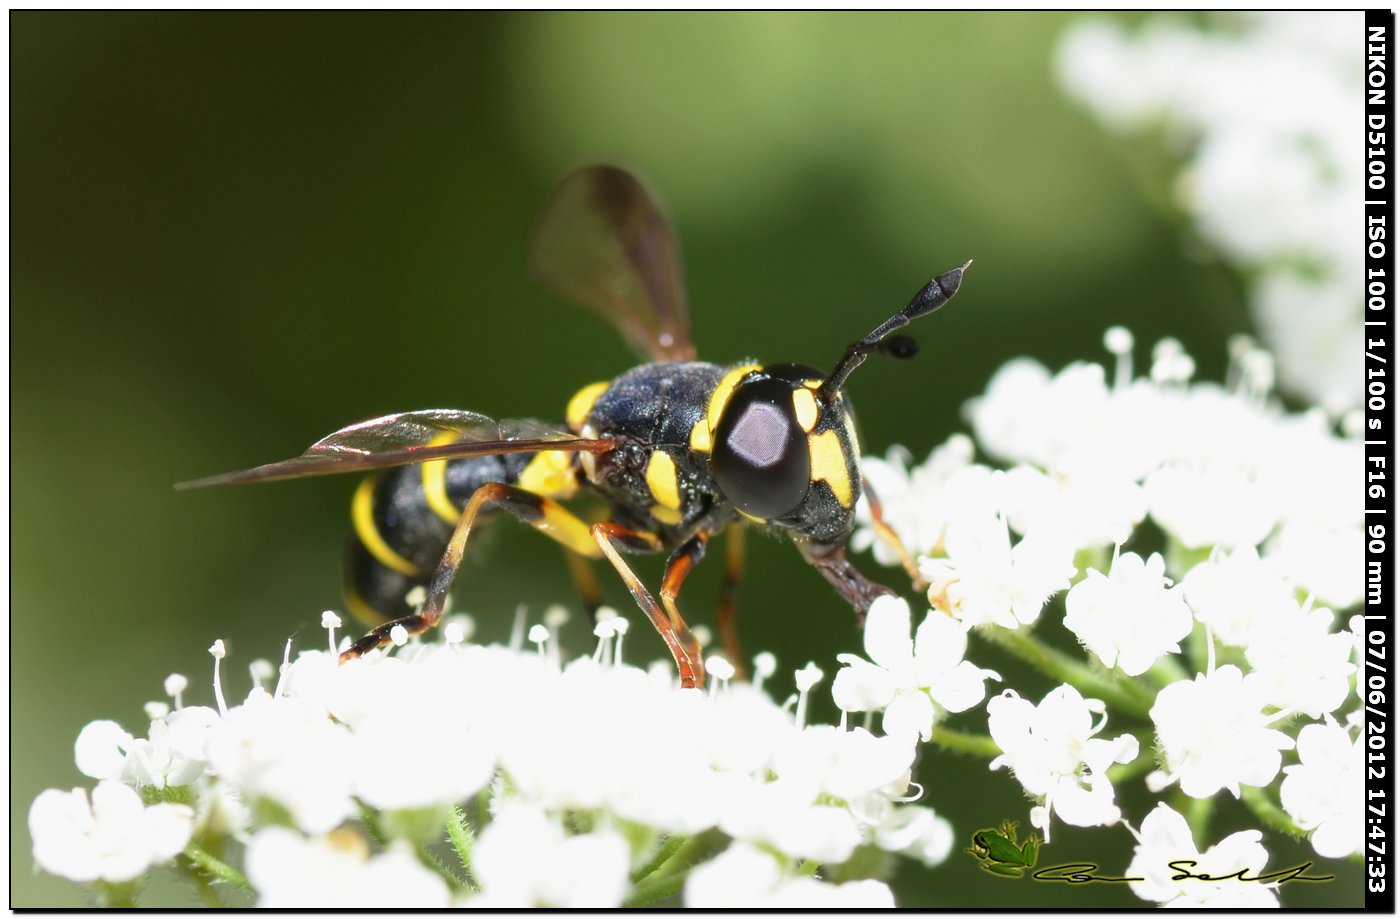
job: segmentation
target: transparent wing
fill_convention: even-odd
[[[634,174],[612,165],[593,165],[572,172],[558,185],[537,223],[530,247],[530,268],[541,281],[588,308],[620,331],[634,350],[651,360],[691,360],[695,355],[690,335],[689,314],[678,241],[660,204]]]
[[[388,415],[355,424],[320,439],[299,456],[245,470],[208,477],[176,485],[179,490],[381,469],[433,460],[458,459],[484,455],[552,450],[598,453],[611,449],[615,444],[613,440],[581,438],[568,433],[555,431],[536,421],[497,421],[477,413],[459,410],[433,409]]]

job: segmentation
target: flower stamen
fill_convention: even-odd
[[[754,677],[753,686],[755,690],[762,691],[765,680],[776,672],[777,664],[776,658],[771,652],[761,652],[753,658]]]
[[[522,603],[516,608],[508,643],[508,647],[515,652],[519,652],[523,647],[526,631],[525,623],[526,605]]]
[[[1134,340],[1131,332],[1123,326],[1112,326],[1105,332],[1104,347],[1115,356],[1115,366],[1113,387],[1115,391],[1125,390],[1130,384],[1133,378],[1132,355]]]
[[[328,640],[329,652],[333,657],[337,655],[337,648],[335,636],[335,630],[341,626],[342,622],[340,618],[334,611],[327,610],[322,613],[321,620],[321,627],[327,630],[328,634]]]
[[[250,679],[256,689],[263,689],[264,681],[271,678],[275,671],[270,661],[264,658],[258,658],[249,663],[249,671]]]
[[[188,680],[183,674],[171,673],[164,682],[164,692],[173,699],[173,706],[176,711],[182,708],[182,693],[188,686]]]
[[[807,701],[810,690],[820,682],[824,675],[823,671],[813,662],[809,662],[805,667],[795,672],[795,681],[798,692],[798,696],[795,717],[795,725],[800,729],[805,727]]]
[[[594,661],[605,667],[612,665],[612,638],[616,635],[615,620],[611,618],[601,618],[594,626],[593,633],[599,640],[592,657]]]
[[[215,660],[213,683],[215,698],[220,715],[226,717],[229,712],[222,692],[220,668],[222,659],[226,656],[226,647],[222,639],[217,639],[208,650]]]
[[[540,624],[536,624],[530,627],[528,634],[528,640],[536,646],[540,657],[547,660],[551,658],[548,646],[551,634],[549,629],[545,626]]]
[[[273,698],[281,697],[283,693],[286,676],[290,667],[290,652],[292,645],[292,639],[288,638],[284,645],[284,652],[282,660],[278,668],[278,680],[273,691]],[[334,648],[332,652],[334,657]]]
[[[549,631],[549,647],[551,651],[551,662],[557,669],[562,667],[560,633],[560,628],[570,620],[570,614],[568,608],[561,604],[552,604],[546,608],[543,618],[544,624]]]
[[[721,689],[727,687],[729,681],[735,675],[735,669],[731,663],[719,655],[713,655],[705,660],[705,670],[713,678],[710,683],[708,694],[712,700]]]

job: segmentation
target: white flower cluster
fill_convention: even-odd
[[[1353,431],[1338,436],[1321,412],[1286,413],[1269,401],[1271,358],[1243,338],[1232,343],[1229,385],[1191,381],[1195,363],[1172,338],[1157,343],[1147,378],[1132,378],[1132,335],[1115,327],[1104,338],[1115,359],[1112,381],[1098,363],[1073,363],[1055,374],[1031,359],[1015,359],[996,372],[985,394],[966,409],[978,443],[991,459],[1011,466],[1003,471],[973,461],[973,440],[959,433],[934,450],[925,463],[912,467],[902,447],[864,461],[863,471],[884,506],[884,518],[920,562],[935,605],[971,626],[993,623],[1010,628],[1035,623],[1048,596],[1070,584],[1077,552],[1123,545],[1148,517],[1189,555],[1219,551],[1188,585],[1190,607],[1230,642],[1241,645],[1253,619],[1269,620],[1297,588],[1338,609],[1359,604],[1362,586],[1354,561],[1362,551],[1362,506],[1349,477],[1362,465],[1362,443]],[[1095,578],[1074,618],[1093,619],[1093,610],[1124,590],[1148,596],[1147,587],[1161,584],[1166,561],[1122,557],[1108,580]],[[1181,590],[1153,593],[1147,629],[1124,628],[1163,653],[1190,628]],[[883,565],[899,559],[870,524],[867,504],[852,546],[871,549]]]
[[[48,788],[35,799],[29,814],[29,825],[34,841],[34,861],[46,870],[81,882],[129,883],[141,877],[152,864],[171,859],[184,850],[191,837],[194,814],[190,807],[165,802],[146,808],[137,792],[120,782],[109,780],[97,783],[89,801],[87,792],[80,788],[67,792]]]
[[[680,690],[667,665],[644,670],[620,662],[625,618],[601,622],[597,652],[562,665],[554,628],[533,627],[531,650],[465,643],[459,620],[440,643],[417,643],[341,665],[328,650],[304,651],[284,664],[274,689],[257,684],[241,705],[225,706],[216,663],[216,708],[151,705],[148,738],[138,740],[112,721],[93,721],[81,733],[74,749],[79,770],[100,781],[90,807],[82,790],[41,794],[29,815],[36,862],[45,870],[80,881],[131,881],[176,855],[222,850],[229,836],[247,846],[241,870],[262,907],[339,906],[608,907],[682,891],[691,906],[893,906],[890,888],[874,878],[838,884],[815,877],[815,866],[839,866],[864,847],[906,854],[932,866],[945,859],[953,847],[952,828],[928,806],[914,805],[910,779],[917,737],[802,723],[808,694],[823,675],[812,665],[799,672],[796,696],[776,705],[760,686],[773,672],[772,655],[759,655],[757,684],[729,684],[725,662],[714,657],[708,691]],[[455,828],[461,871],[436,867],[432,853]],[[701,845],[714,859],[686,877]],[[476,823],[468,826],[457,807],[475,811]],[[184,678],[173,678],[166,689],[183,691]]]
[[[1358,143],[1364,103],[1361,12],[1266,12],[1218,20],[1208,31],[1188,25],[1184,17],[1156,16],[1134,35],[1115,23],[1090,19],[1067,32],[1059,50],[1059,71],[1064,86],[1110,127],[1126,133],[1161,127],[1171,148],[1186,153],[1176,197],[1200,235],[1249,276],[1253,313],[1267,345],[1277,355],[1283,387],[1336,414],[1360,405],[1362,366],[1362,249],[1357,237],[1364,194],[1363,161]]]
[[[1105,704],[1098,700],[1086,700],[1073,686],[1063,685],[1049,693],[1038,706],[1008,690],[988,703],[988,721],[992,738],[1004,752],[992,761],[991,768],[1009,767],[1028,794],[1045,803],[1032,809],[1031,823],[1046,832],[1046,842],[1050,842],[1050,818],[1053,812],[1065,822],[1077,826],[1109,825],[1118,821],[1122,814],[1114,802],[1114,791],[1106,773],[1111,763],[1129,763],[1139,756],[1139,741],[1129,733],[1110,741],[1094,737],[1106,726]],[[1102,716],[1098,724],[1092,724],[1093,714]]]
[[[1111,825],[1122,819],[1108,770],[1130,764],[1154,792],[1175,784],[1192,799],[1270,786],[1280,807],[1323,857],[1343,857],[1362,845],[1361,754],[1357,720],[1337,724],[1344,705],[1355,715],[1361,618],[1341,623],[1332,611],[1359,604],[1363,513],[1353,482],[1363,454],[1355,431],[1338,435],[1321,412],[1287,414],[1269,400],[1268,355],[1246,342],[1235,343],[1228,387],[1190,381],[1195,364],[1172,339],[1157,345],[1148,377],[1133,379],[1131,334],[1113,328],[1104,341],[1116,360],[1111,383],[1100,365],[1076,363],[1054,374],[1030,359],[1007,364],[967,412],[978,445],[1009,470],[975,462],[973,439],[957,434],[918,466],[897,450],[862,467],[883,507],[883,521],[915,559],[937,616],[921,625],[912,656],[888,633],[908,632],[908,621],[872,608],[865,641],[873,665],[846,655],[834,691],[843,710],[885,707],[885,728],[927,731],[928,715],[901,695],[912,685],[925,687],[952,712],[969,706],[957,687],[982,671],[969,662],[933,666],[932,639],[953,643],[960,662],[969,628],[1065,681],[1036,705],[1009,688],[988,703],[989,733],[1002,753],[990,765],[1009,769],[1034,801],[1030,822],[1049,838],[1052,815],[1074,826]],[[1065,590],[1062,624],[1088,653],[1079,664],[1032,634],[1053,595]],[[902,558],[862,503],[855,542],[889,565]],[[1097,738],[1116,709],[1147,723],[1154,748],[1142,762],[1138,735]],[[1127,542],[1162,545],[1163,553],[1123,551]],[[1284,753],[1296,749],[1298,764],[1284,767]],[[1156,901],[1162,890],[1148,886],[1138,891]]]
[[[916,467],[898,450],[863,467],[885,509],[879,525],[863,501],[854,542],[890,565],[909,560],[929,598],[917,617],[905,599],[880,598],[867,613],[863,655],[841,654],[831,693],[843,716],[838,726],[807,724],[808,698],[825,676],[813,663],[795,673],[796,692],[777,705],[764,690],[777,669],[771,653],[755,657],[753,683],[733,683],[734,663],[710,657],[707,690],[679,690],[668,663],[644,670],[622,663],[626,618],[600,618],[594,654],[565,662],[557,610],[504,646],[471,645],[466,616],[447,622],[440,642],[408,642],[341,666],[335,653],[338,618],[328,612],[329,647],[250,666],[255,686],[240,705],[226,705],[215,642],[214,707],[185,705],[183,676],[165,681],[172,704],[150,702],[144,739],[104,719],[79,734],[74,759],[97,789],[43,792],[29,812],[37,865],[122,902],[151,867],[173,859],[197,880],[242,884],[265,906],[617,907],[679,897],[694,907],[890,907],[891,889],[869,873],[885,852],[937,866],[953,849],[953,831],[910,778],[920,742],[981,754],[1013,776],[1031,800],[1030,821],[1049,844],[1054,822],[1083,827],[1127,824],[1137,843],[1126,873],[1140,898],[1171,906],[1277,905],[1275,887],[1206,879],[1265,869],[1269,856],[1257,829],[1199,848],[1215,798],[1238,799],[1271,828],[1307,834],[1319,857],[1346,858],[1362,845],[1362,755],[1358,698],[1361,616],[1341,624],[1331,610],[1358,605],[1362,512],[1346,483],[1362,461],[1355,430],[1338,435],[1320,412],[1288,414],[1270,402],[1269,355],[1237,342],[1227,386],[1191,382],[1194,363],[1173,340],[1158,344],[1146,378],[1133,378],[1131,334],[1116,328],[1105,337],[1115,368],[1078,362],[1054,374],[1030,360],[1008,363],[967,411],[977,445],[1004,469],[977,461],[973,438],[957,434]],[[987,700],[987,681],[1003,677],[966,659],[971,636],[990,641],[1059,683],[1037,702],[1007,687]],[[1186,817],[1162,804],[1133,827],[1114,790],[1131,779],[1196,800]],[[947,715],[978,712],[985,701],[986,735],[946,726]],[[1058,623],[1085,649],[1081,658],[1044,640]],[[1195,860],[1198,876],[1178,880],[1168,862]]]

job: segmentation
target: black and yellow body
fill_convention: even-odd
[[[967,264],[935,277],[901,310],[848,347],[830,374],[800,364],[712,364],[695,360],[677,241],[657,201],[633,175],[613,166],[580,168],[560,183],[535,230],[530,266],[541,279],[612,323],[649,362],[577,391],[566,404],[562,426],[532,421],[498,421],[466,410],[434,409],[392,414],[342,428],[289,460],[191,482],[179,487],[203,487],[351,472],[372,472],[355,491],[345,584],[348,608],[374,627],[341,655],[346,660],[438,624],[471,531],[487,515],[504,511],[563,545],[589,606],[600,599],[585,560],[608,560],[664,640],[677,663],[682,686],[703,685],[700,648],[678,609],[676,595],[716,534],[729,531],[726,579],[717,618],[732,665],[741,667],[732,618],[744,527],[759,526],[787,532],[802,554],[855,609],[859,621],[885,588],[864,578],[843,556],[862,491],[859,444],[843,388],[848,377],[873,352],[910,358],[917,347],[894,331],[942,306],[958,291]],[[668,553],[658,601],[621,556],[636,552]],[[588,524],[564,503],[591,496],[607,510],[606,519]],[[874,524],[917,575],[866,488]]]
[[[461,510],[479,487],[490,482],[514,484],[530,461],[531,454],[507,454],[400,467],[366,477],[357,489],[351,503],[352,532],[347,540],[344,565],[344,597],[348,611],[367,626],[374,626],[409,613],[407,598],[416,586],[425,588],[461,514]]]
[[[345,590],[348,609],[370,626],[408,614],[407,597],[415,587],[426,587],[472,494],[487,483],[504,484],[558,502],[589,494],[604,501],[614,522],[656,538],[646,551],[673,552],[699,532],[716,533],[733,523],[780,526],[805,545],[839,547],[850,533],[860,489],[857,436],[843,397],[820,402],[821,373],[792,364],[767,367],[748,362],[727,367],[693,361],[645,363],[612,380],[584,386],[567,404],[568,428],[584,437],[614,440],[617,446],[604,453],[549,452],[484,456],[397,468],[364,479],[352,501],[353,532],[348,545]],[[568,541],[565,547],[584,556],[597,556],[593,540]]]

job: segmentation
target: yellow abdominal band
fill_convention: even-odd
[[[376,479],[367,477],[357,489],[352,500],[352,521],[355,532],[360,541],[379,562],[390,569],[411,577],[421,576],[423,571],[398,553],[386,543],[378,531],[373,518],[373,501]]]

